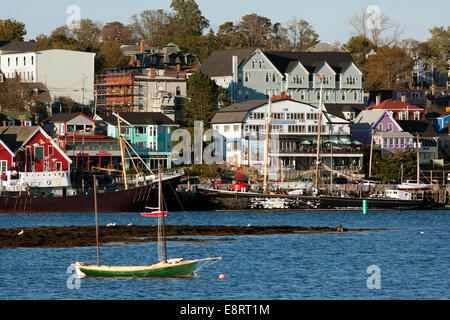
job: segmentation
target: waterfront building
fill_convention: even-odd
[[[121,125],[121,132],[124,136],[124,138],[130,145],[146,163],[152,169],[157,169],[160,164],[162,168],[171,168],[172,164],[172,142],[171,140],[173,129],[178,126],[175,122],[162,113],[144,112],[124,112],[119,114]],[[118,123],[117,114],[112,114],[114,115],[103,117],[96,116],[98,125],[103,124],[107,127],[107,135],[118,140]],[[129,160],[126,166],[129,168],[133,166]],[[139,161],[134,161],[138,165]]]
[[[6,81],[12,81],[18,78],[22,82],[36,83],[36,82],[44,84],[53,100],[61,96],[70,97],[76,102],[82,105],[94,105],[94,61],[95,53],[56,49],[51,50],[35,51],[10,51],[1,54],[0,65],[0,69],[5,77]]]
[[[69,172],[72,161],[59,146],[41,127],[35,126],[7,126],[0,128],[0,138],[3,148],[0,149],[1,171],[3,172],[17,166],[21,172],[50,172],[54,171],[61,172]]]
[[[364,102],[363,79],[362,74],[355,64],[351,55],[344,52],[299,52],[267,51],[257,48],[243,48],[232,50],[215,50],[208,59],[203,63],[201,68],[203,72],[211,77],[219,85],[227,89],[231,99],[236,103],[252,100],[268,99],[269,95],[274,96],[279,95],[284,92],[293,99],[317,107],[319,103],[320,87],[315,80],[317,74],[323,74],[323,104],[338,104],[343,107],[347,105],[363,107]]]
[[[404,102],[406,101],[406,97],[402,96],[403,101],[399,100],[395,100],[387,99],[380,103],[378,102],[379,100],[377,98],[377,104],[368,106],[365,110],[385,110],[396,120],[425,120],[425,112],[424,108]]]
[[[316,147],[318,135],[318,129],[319,109],[312,105],[293,100],[287,96],[283,95],[279,97],[274,97],[271,104],[271,112],[270,139],[278,142],[270,149],[269,160],[278,159],[279,169],[290,170],[309,170],[314,168],[316,159]],[[265,155],[266,123],[266,116],[269,104],[267,100],[251,100],[235,104],[218,111],[211,122],[213,130],[223,137],[224,145],[224,160],[230,164],[248,165],[259,169],[263,168]],[[323,112],[321,132],[322,149],[321,157],[324,164],[336,170],[356,172],[362,167],[363,156],[360,146],[352,145],[350,128],[351,122],[327,112]]]

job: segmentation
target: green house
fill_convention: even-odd
[[[121,131],[125,139],[129,144],[151,169],[157,169],[160,164],[162,168],[172,168],[172,143],[171,139],[173,130],[178,126],[175,122],[162,113],[156,112],[124,112],[119,114]],[[116,114],[104,117],[96,122],[98,123],[103,121],[107,127],[107,135],[114,138],[118,138],[118,119]],[[133,167],[129,159],[126,164],[128,168]],[[140,161],[135,161],[136,165]]]

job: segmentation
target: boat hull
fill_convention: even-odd
[[[88,266],[78,265],[76,268],[88,277],[103,277],[136,278],[159,277],[190,277],[194,271],[198,260],[193,260],[191,261],[187,261],[176,263],[177,264],[164,263],[148,266],[129,266],[125,267],[115,266]]]
[[[42,196],[20,195],[0,195],[0,213],[73,213],[94,212],[94,194],[77,194],[79,195],[61,196],[52,196],[48,197]],[[98,211],[107,213],[114,212],[141,212],[145,211],[146,206],[157,206],[158,183],[150,183],[146,185],[129,189],[98,193],[97,197]],[[173,193],[180,181],[181,177],[177,177],[163,181],[163,192],[168,195],[175,194]]]
[[[203,210],[299,210],[322,209],[358,209],[363,207],[363,200],[367,201],[368,209],[430,209],[437,205],[433,202],[427,202],[420,200],[405,200],[386,198],[370,198],[348,197],[316,196],[287,195],[267,194],[262,194],[246,192],[230,192],[208,189],[202,189],[197,192],[198,200],[194,202],[201,206]],[[199,210],[199,208],[194,209]]]

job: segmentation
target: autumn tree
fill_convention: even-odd
[[[312,26],[305,20],[293,17],[286,24],[287,34],[293,50],[302,51],[306,51],[312,48],[319,43],[319,36],[314,30]]]
[[[101,47],[96,57],[95,63],[96,65],[96,70],[101,72],[105,69],[112,68],[123,68],[127,66],[129,59],[124,55],[122,50],[118,41],[106,41]]]
[[[271,35],[272,31],[272,23],[270,19],[266,17],[254,13],[243,16],[240,21],[236,26],[236,31],[240,39],[240,43],[242,47],[256,47],[265,48]]]
[[[450,55],[450,27],[445,28],[444,26],[436,27],[429,30],[432,36],[425,42],[419,45],[420,54],[422,57],[426,65],[431,66],[437,71],[443,73],[447,72],[448,65],[447,60]]]
[[[28,33],[25,29],[25,24],[21,22],[11,19],[1,20],[0,18],[0,41],[24,41],[24,36]]]
[[[11,111],[20,112],[27,111],[27,109],[30,105],[32,100],[32,91],[25,86],[21,84],[20,79],[21,78],[17,78],[13,81],[11,81],[0,83],[0,111],[4,112],[7,111]]]
[[[145,40],[150,45],[156,47],[161,47],[172,41],[173,41],[171,34],[171,23],[173,18],[173,14],[161,9],[156,10],[143,10],[140,14],[136,14],[131,17],[131,23],[129,27],[133,37],[136,39]]]
[[[105,24],[100,31],[101,40],[104,42],[112,41],[116,41],[120,43],[129,43],[133,42],[131,27],[125,25],[117,21],[113,21],[115,22],[110,22]]]
[[[375,90],[393,90],[407,87],[410,80],[412,69],[412,59],[405,49],[397,47],[392,48],[386,47],[382,47],[377,50],[376,54],[370,56],[367,61],[367,73],[366,86],[368,91]]]

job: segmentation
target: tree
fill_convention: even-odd
[[[450,55],[450,27],[445,28],[443,25],[439,27],[435,27],[429,30],[431,34],[431,38],[421,45],[421,53],[425,58],[426,64],[433,66],[436,70],[442,73],[446,73],[448,66],[447,60]]]
[[[270,19],[253,13],[254,14],[249,14],[242,17],[239,23],[236,27],[236,31],[240,39],[240,43],[242,47],[258,47],[263,48],[267,47],[268,41],[270,39],[272,31],[272,23]]]
[[[21,22],[11,19],[1,20],[0,18],[0,41],[24,41],[24,36],[28,33],[25,29],[25,24]]]
[[[0,83],[0,111],[4,112],[9,111],[22,112],[27,110],[31,103],[32,99],[32,91],[28,89],[23,85],[21,84],[19,76],[13,81]]]
[[[219,29],[216,36],[216,43],[217,49],[232,49],[239,48],[240,46],[240,41],[239,36],[236,31],[236,27],[234,26],[233,22],[226,22],[219,26]]]
[[[96,70],[101,72],[105,69],[110,68],[121,68],[126,67],[129,60],[123,53],[120,47],[120,43],[117,41],[106,41],[102,46],[99,52],[96,56]]]
[[[184,115],[186,124],[192,127],[195,120],[203,120],[208,125],[218,108],[219,88],[217,84],[207,75],[201,71],[197,71],[189,77],[187,93],[188,98],[186,98]]]
[[[352,28],[351,32],[353,36],[359,36],[370,39],[376,47],[396,45],[400,37],[401,32],[400,25],[391,20],[386,14],[381,12],[380,7],[372,5],[347,18],[347,24]],[[388,35],[383,38],[382,35],[386,34],[388,31],[392,31],[392,34]]]
[[[144,10],[138,15],[134,14],[131,18],[131,23],[129,27],[134,38],[144,40],[152,46],[161,47],[172,41],[170,29],[169,27],[173,19],[173,14],[161,9],[156,10]]]
[[[376,49],[375,45],[368,39],[362,36],[354,36],[347,40],[349,41],[342,46],[342,50],[346,51],[351,53],[352,57],[354,60],[356,65],[363,74],[363,78],[367,79],[368,75],[367,60],[371,51]],[[367,82],[364,83],[367,85]]]
[[[397,47],[392,48],[384,47],[377,50],[376,54],[370,56],[367,61],[367,75],[366,84],[367,90],[393,90],[407,87],[407,86],[411,79],[410,78],[412,70],[412,59],[405,49]]]
[[[116,21],[105,24],[100,31],[100,35],[103,42],[113,41],[117,41],[120,43],[128,43],[133,42],[131,34],[131,28],[128,26],[124,26],[121,22]]]
[[[286,23],[287,33],[293,50],[306,51],[312,48],[319,43],[319,36],[308,22],[304,20],[294,17]]]
[[[209,22],[203,15],[197,4],[194,0],[173,0],[170,7],[174,12],[174,18],[173,22],[178,26],[182,34],[192,36],[201,36],[204,30],[209,27]]]

